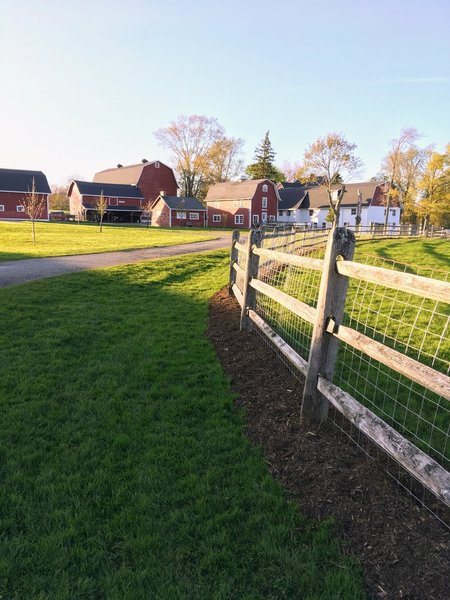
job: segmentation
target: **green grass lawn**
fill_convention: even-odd
[[[233,395],[205,333],[208,298],[227,281],[228,255],[225,251],[74,274],[0,290],[0,475],[0,596],[6,599],[208,599],[351,599],[363,597],[360,568],[338,551],[331,523],[312,523],[303,518],[271,475],[260,453],[243,437],[243,415],[234,408]]]
[[[388,239],[377,241],[357,241],[354,260],[363,262],[364,258],[368,255],[375,255],[383,259],[387,259],[414,266],[422,267],[422,271],[431,270],[450,269],[450,240],[446,239],[435,239],[431,238],[419,239],[415,238],[409,239]]]
[[[93,253],[139,248],[165,246],[187,243],[217,238],[221,233],[211,231],[199,230],[147,228],[143,226],[128,226],[104,225],[101,234],[98,225],[89,223],[55,223],[39,222],[35,223],[36,231],[36,243],[31,242],[31,222],[0,222],[0,262],[20,259]]]

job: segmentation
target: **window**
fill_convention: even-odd
[[[287,216],[291,216],[292,214],[292,210],[287,210]]]
[[[235,224],[243,224],[244,222],[244,215],[238,214],[236,214],[234,220]]]
[[[186,218],[187,213],[184,211],[177,211],[176,214],[176,218],[181,220]]]
[[[4,212],[5,208],[4,209],[4,205],[0,205],[0,212]]]
[[[160,166],[160,164],[157,160],[155,163],[155,168],[159,168]]]
[[[22,205],[17,205],[16,208],[16,212],[25,212],[24,206]]]
[[[262,212],[261,217],[262,223],[267,223],[267,212]]]
[[[262,197],[262,208],[267,208],[267,197]]]
[[[279,210],[278,213],[279,216],[283,216],[283,210]]]
[[[270,215],[269,217],[269,221],[271,222],[275,222],[275,215]]]
[[[256,213],[254,216],[253,214],[253,223],[254,225],[258,225],[259,223],[259,217]]]
[[[221,222],[221,215],[219,214],[214,214],[213,217],[213,222],[217,223]]]
[[[351,215],[356,215],[357,213],[357,209],[355,208],[351,208]]]
[[[392,216],[396,216],[396,209],[392,209],[394,210],[391,210],[391,214]]]
[[[312,210],[311,208],[309,211],[309,216],[313,216],[314,212],[313,208]]]
[[[262,189],[263,192],[268,192],[268,186],[267,184],[263,184]]]
[[[199,213],[197,212],[190,212],[189,215],[189,219],[192,220],[199,220]]]

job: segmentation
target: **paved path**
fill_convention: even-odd
[[[208,241],[155,248],[146,248],[94,254],[89,254],[59,257],[41,258],[12,261],[0,263],[0,288],[44,278],[85,270],[118,265],[136,263],[142,261],[223,248],[229,247],[231,242],[231,234],[222,234],[220,238]]]

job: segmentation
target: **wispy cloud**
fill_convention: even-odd
[[[450,83],[450,77],[444,76],[440,76],[438,77],[404,77],[388,79],[374,79],[363,81],[368,85],[376,86],[410,84],[423,84]]]

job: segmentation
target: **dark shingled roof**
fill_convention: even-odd
[[[33,179],[34,178],[36,192],[42,194],[50,194],[51,190],[46,177],[42,171],[36,171],[12,169],[0,169],[0,191],[21,192],[31,192]]]
[[[90,182],[75,180],[72,182],[77,185],[80,194],[85,195],[99,196],[103,190],[103,195],[109,197],[121,197],[142,199],[144,198],[139,188],[135,186],[130,185],[103,183]],[[71,190],[69,189],[69,195]]]
[[[300,187],[291,187],[278,189],[278,193],[280,198],[278,205],[278,210],[289,210],[301,208],[309,208],[306,206],[307,200],[307,195],[308,189],[305,187]]]
[[[201,210],[206,211],[205,207],[198,199],[191,197],[165,196],[160,196],[164,201],[170,209],[187,210]]]
[[[230,200],[238,200],[251,199],[255,195],[258,185],[262,183],[266,183],[272,186],[276,189],[275,185],[270,180],[264,179],[257,180],[247,180],[235,182],[230,181],[216,184],[210,186],[206,198],[204,202]]]
[[[346,191],[342,201],[341,206],[357,206],[358,202],[358,189],[361,193],[363,206],[372,205],[377,205],[377,203],[372,201],[382,196],[382,188],[385,184],[385,182],[362,182],[360,183],[346,183],[345,186]],[[327,191],[322,187],[311,189],[309,189],[308,194],[311,208],[317,208],[329,206],[329,203]],[[342,185],[338,185],[335,189],[341,189]]]

